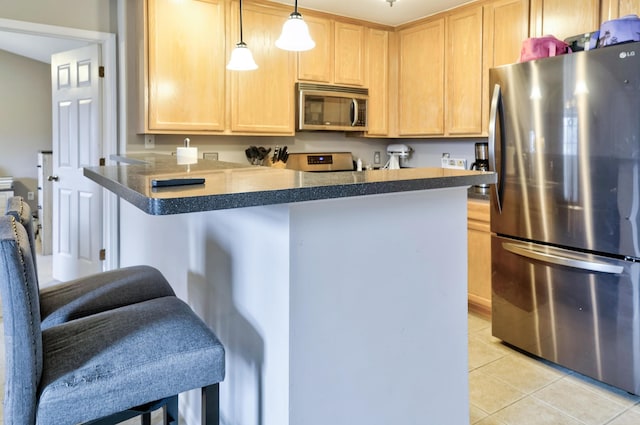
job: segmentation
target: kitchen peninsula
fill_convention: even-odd
[[[248,425],[370,425],[444,423],[468,423],[466,223],[467,187],[496,181],[493,173],[432,168],[330,173],[314,173],[202,160],[190,165],[178,165],[172,156],[148,155],[133,163],[84,169],[85,175],[120,197],[120,265],[147,264],[160,268],[179,295],[213,328],[227,349],[227,376],[221,387],[221,423]],[[151,179],[204,177],[203,185],[151,189]],[[190,393],[181,398],[188,424],[195,424],[199,418],[197,395]]]

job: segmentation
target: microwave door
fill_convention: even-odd
[[[324,106],[324,113],[325,125],[338,126],[340,127],[351,126],[351,115],[352,104],[351,99],[340,97],[330,97],[328,96],[324,98],[325,105]]]

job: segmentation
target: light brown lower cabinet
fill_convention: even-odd
[[[468,299],[469,309],[478,313],[488,316],[491,314],[491,243],[489,202],[485,200],[468,199]]]

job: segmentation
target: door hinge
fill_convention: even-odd
[[[105,70],[104,66],[99,66],[98,70],[99,76],[100,78],[104,78],[105,74]]]
[[[105,261],[106,257],[106,249],[101,249],[99,253],[99,257],[100,261]]]
[[[106,161],[104,157],[103,157],[99,159],[99,164],[100,166],[104,166],[106,165]]]

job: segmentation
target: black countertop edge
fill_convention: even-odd
[[[446,177],[448,178],[431,179],[430,185],[410,184],[406,182],[382,182],[358,184],[354,184],[347,186],[326,186],[229,194],[212,196],[201,196],[169,199],[147,198],[140,196],[133,197],[130,201],[142,210],[152,215],[168,215],[185,213],[260,206],[333,199],[424,190],[433,190],[464,186],[452,184],[451,179],[456,177]]]

